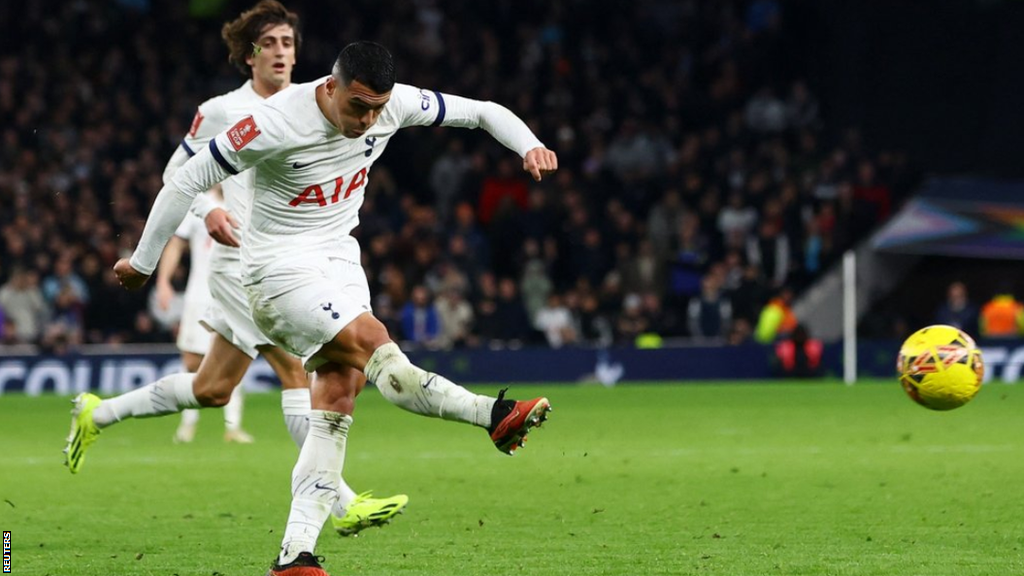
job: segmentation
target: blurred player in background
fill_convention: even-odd
[[[510,455],[524,443],[528,432],[544,420],[551,406],[545,397],[522,401],[476,395],[441,376],[414,366],[371,312],[369,288],[361,262],[359,243],[349,234],[357,226],[369,169],[398,129],[414,126],[480,127],[523,158],[523,167],[537,180],[557,168],[557,159],[516,115],[502,106],[395,83],[394,63],[389,52],[377,43],[361,42],[348,45],[339,56],[330,75],[275,96],[215,138],[184,165],[162,189],[152,209],[140,242],[131,259],[121,259],[114,268],[125,288],[142,287],[156,266],[164,246],[183,218],[196,195],[239,172],[255,167],[255,193],[242,246],[243,274],[254,319],[263,332],[281,346],[306,359],[306,370],[315,371],[309,432],[292,475],[292,505],[279,556],[268,573],[272,576],[326,576],[313,552],[321,529],[336,499],[357,392],[350,372],[361,370],[387,400],[413,413],[473,424],[486,429],[497,450]],[[147,387],[168,404],[188,407],[196,403],[189,381],[165,379]]]
[[[211,253],[209,287],[214,302],[202,322],[213,332],[212,343],[196,373],[175,374],[121,396],[102,400],[89,393],[76,396],[66,462],[73,474],[80,470],[86,449],[97,439],[101,429],[128,418],[163,416],[191,408],[225,406],[256,355],[262,353],[282,382],[282,407],[287,428],[297,445],[303,446],[309,430],[310,397],[308,377],[300,360],[272,343],[254,324],[242,283],[239,243],[240,218],[248,214],[253,197],[254,175],[252,170],[221,179],[226,211],[207,193],[199,194],[190,210],[204,221],[211,236],[218,241]],[[201,104],[190,129],[164,171],[165,186],[190,157],[206,148],[211,139],[269,96],[288,90],[300,37],[298,16],[274,0],[264,0],[223,27],[222,35],[230,51],[230,61],[251,78],[240,88]],[[378,500],[367,493],[357,495],[344,481],[335,481],[338,496],[330,516],[335,529],[343,535],[354,534],[364,528],[387,523],[406,506],[408,499],[404,494]],[[361,390],[367,380],[359,370],[349,369],[339,375],[348,389]]]
[[[190,261],[188,282],[185,289],[176,345],[181,353],[182,364],[188,372],[197,372],[202,360],[209,351],[212,337],[211,333],[200,320],[213,303],[208,282],[211,253],[213,242],[202,220],[190,213],[183,221],[165,249],[157,271],[155,288],[158,307],[168,310],[175,293],[171,280],[187,247]],[[254,439],[241,428],[243,409],[243,388],[240,384],[233,390],[230,400],[224,407],[225,442],[252,443]],[[189,443],[194,439],[196,427],[199,419],[199,410],[189,409],[182,412],[182,418],[174,436],[174,442]],[[216,195],[220,194],[218,185]],[[216,193],[212,189],[208,194]]]

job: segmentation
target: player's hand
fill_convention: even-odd
[[[122,286],[129,290],[134,290],[139,288],[147,282],[150,276],[137,271],[132,267],[127,258],[122,258],[114,265],[113,269],[119,280]]]
[[[155,287],[156,291],[156,302],[160,310],[165,311],[169,309],[175,294],[173,287],[169,282],[160,282],[158,276],[158,281]]]
[[[216,208],[209,212],[205,219],[205,225],[210,236],[217,242],[224,245],[236,248],[240,246],[238,239],[234,235],[233,230],[240,227],[239,223],[233,218],[229,212],[221,208]]]
[[[558,164],[557,155],[551,150],[541,147],[537,147],[527,152],[524,158],[523,169],[531,174],[535,181],[541,181],[543,176],[553,172],[558,169]]]

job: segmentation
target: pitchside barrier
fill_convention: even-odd
[[[465,383],[562,382],[595,382],[610,386],[619,382],[640,381],[764,380],[778,376],[773,347],[750,344],[741,346],[690,346],[653,349],[614,348],[597,350],[580,348],[500,350],[412,351],[408,353],[413,362],[425,369],[444,374],[454,381]],[[118,353],[83,353],[63,355],[0,355],[0,393],[23,392],[31,396],[47,392],[69,395],[88,390],[104,395],[120,394],[169,374],[181,371],[181,364],[173,348],[159,346]],[[986,342],[982,346],[986,364],[986,380],[1017,381],[1024,366],[1024,340]],[[858,345],[859,377],[893,377],[899,341],[861,341]],[[259,358],[249,370],[243,383],[247,390],[257,392],[276,388],[279,383],[267,363]],[[825,345],[821,375],[839,377],[842,373],[842,344]]]

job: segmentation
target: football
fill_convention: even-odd
[[[945,411],[960,407],[972,400],[980,389],[984,373],[982,354],[971,337],[964,332],[952,326],[934,325],[920,329],[907,338],[900,349],[897,366],[900,383],[909,397],[920,405],[933,410]]]

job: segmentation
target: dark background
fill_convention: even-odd
[[[792,54],[804,59],[813,84],[834,126],[859,126],[867,140],[877,146],[906,150],[924,170],[935,173],[981,173],[1020,177],[1024,172],[1019,153],[1024,147],[1024,116],[1019,99],[1024,90],[1024,55],[1019,40],[1024,24],[1024,3],[992,0],[892,1],[793,0],[785,3],[787,38],[796,45],[814,45],[817,49]]]

